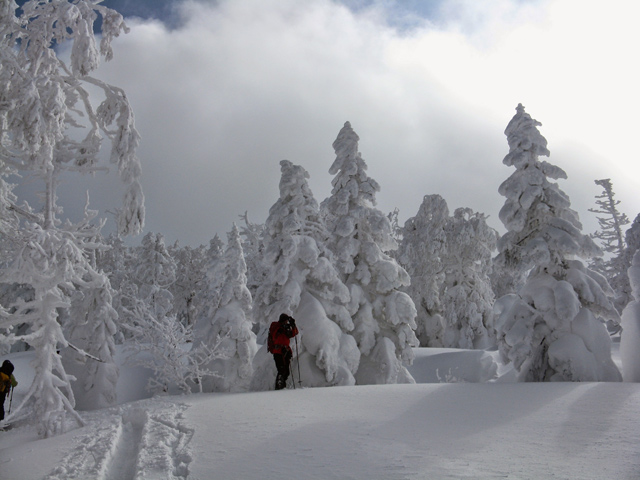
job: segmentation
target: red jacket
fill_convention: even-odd
[[[274,354],[283,354],[287,352],[291,353],[290,343],[290,339],[297,335],[299,332],[295,325],[290,329],[286,329],[283,324],[277,321],[271,323],[269,331],[268,344],[268,351]]]

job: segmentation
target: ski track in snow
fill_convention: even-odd
[[[83,434],[74,437],[72,449],[44,480],[82,479],[91,478],[97,480],[138,480],[143,478],[186,479],[189,475],[189,466],[192,459],[188,446],[195,430],[184,425],[182,415],[187,406],[149,400],[130,406],[116,408],[108,418],[91,419],[95,414],[87,413],[88,427]]]

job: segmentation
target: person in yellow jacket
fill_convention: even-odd
[[[16,387],[18,383],[13,375],[14,367],[12,363],[8,360],[5,360],[0,368],[0,422],[4,419],[5,414],[4,407],[5,400],[11,389]]]

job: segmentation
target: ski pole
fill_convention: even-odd
[[[299,356],[298,345],[297,336],[293,338],[295,338],[296,350],[297,361],[299,376],[299,385],[302,386],[301,383],[300,367],[299,360]],[[295,386],[295,382],[294,380],[294,384]]]
[[[10,414],[11,410],[12,401],[13,393],[14,388],[12,387],[11,386],[10,397],[10,401],[7,414]]]
[[[290,372],[293,385],[293,388],[295,391],[296,387],[295,383],[295,379],[291,365],[292,360],[290,357],[289,362],[289,370]]]

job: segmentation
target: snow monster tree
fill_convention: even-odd
[[[406,292],[399,291],[410,284],[409,274],[387,252],[397,249],[388,217],[375,207],[376,202],[375,195],[380,189],[378,183],[366,174],[367,166],[358,150],[359,138],[347,121],[332,145],[337,156],[329,171],[334,176],[332,194],[323,204],[330,233],[329,246],[336,256],[338,269],[351,294],[350,310],[355,326],[353,334],[358,344],[362,356],[356,379],[359,385],[414,382],[404,364],[410,365],[413,360],[413,347],[419,343],[414,332],[416,328],[415,318],[417,313],[414,303]]]
[[[265,344],[257,353],[254,363],[255,371],[251,389],[258,390],[273,389],[276,372],[274,361],[267,352],[266,335],[269,325],[283,313],[293,316],[300,332],[298,356],[293,359],[295,377],[301,376],[303,386],[314,387],[356,384],[354,376],[358,368],[360,355],[356,342],[350,333],[354,326],[347,307],[350,299],[349,293],[333,263],[333,257],[325,242],[328,235],[320,214],[318,205],[307,183],[309,175],[305,169],[284,159],[281,164],[280,197],[271,208],[265,225],[264,254],[265,279],[257,290],[253,305],[254,317],[261,327],[259,338]]]
[[[542,124],[531,118],[520,104],[505,131],[510,150],[502,162],[517,169],[499,188],[499,193],[507,198],[499,216],[508,231],[499,241],[499,262],[508,262],[529,273],[524,284],[517,293],[504,296],[497,301],[495,307],[497,336],[500,352],[504,360],[512,362],[523,381],[619,381],[621,376],[611,357],[611,340],[601,319],[617,318],[617,313],[608,297],[611,290],[604,277],[586,268],[580,258],[588,258],[601,253],[589,236],[583,235],[577,213],[571,209],[569,197],[552,180],[568,177],[562,169],[538,158],[542,155],[548,156],[547,141],[536,128]]]

